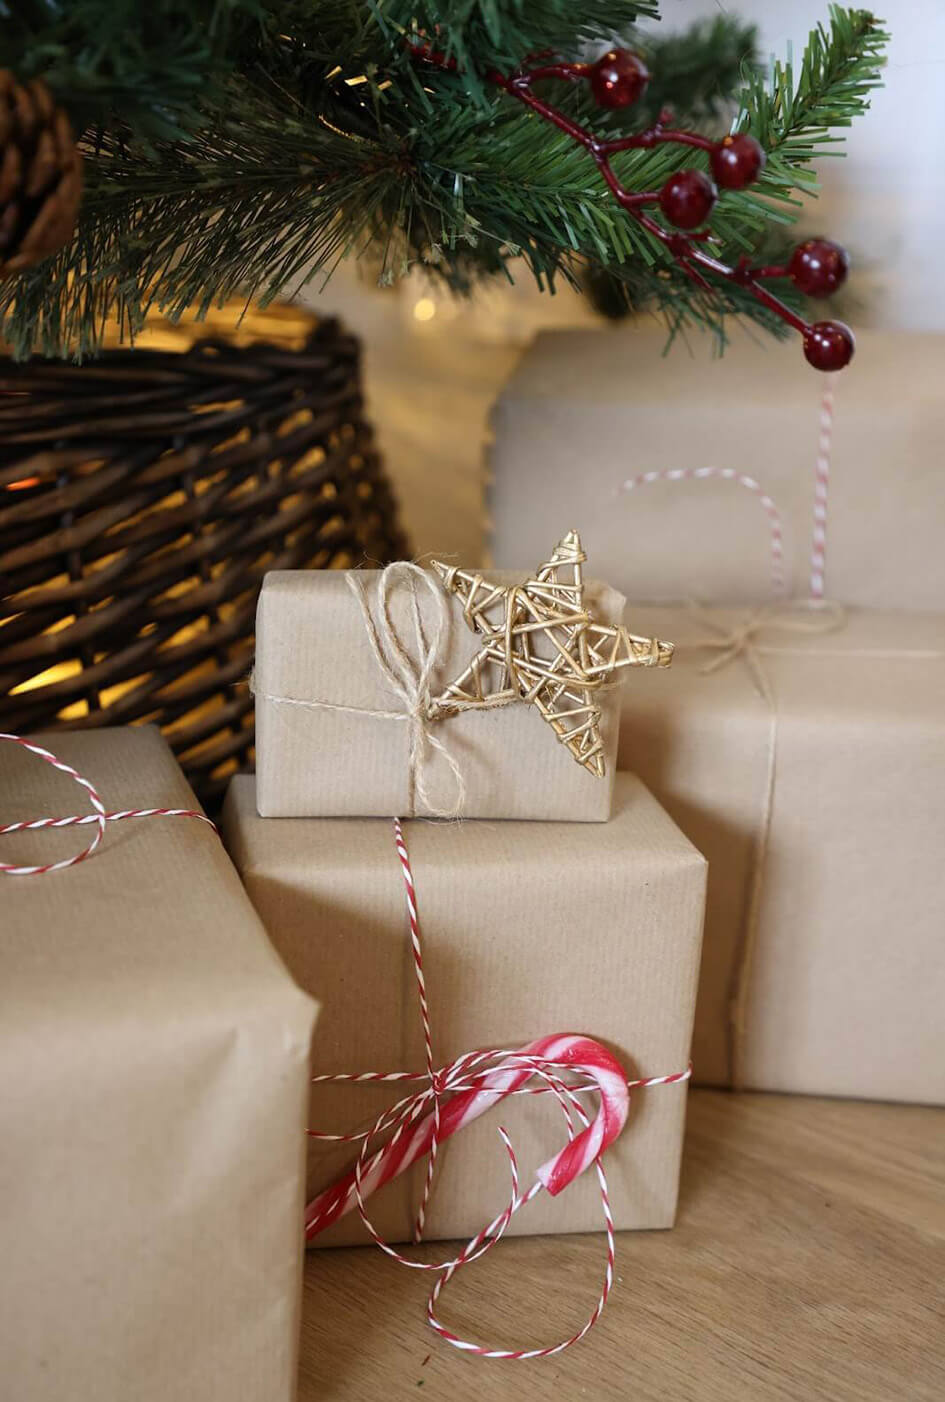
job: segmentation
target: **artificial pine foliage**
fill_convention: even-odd
[[[57,106],[41,78],[24,85],[17,82],[9,71],[0,69],[0,277],[20,272],[41,262],[71,241],[81,193],[81,161],[67,114]]]
[[[588,82],[543,84],[556,109],[608,136],[642,130],[668,101],[680,117],[715,127],[730,111],[732,130],[752,133],[767,151],[767,165],[751,189],[724,190],[712,214],[713,254],[728,263],[755,256],[776,227],[793,221],[800,194],[814,187],[813,160],[863,110],[878,79],[885,34],[867,12],[832,7],[829,24],[814,31],[801,61],[762,72],[753,61],[751,28],[724,18],[669,40],[640,36],[633,23],[656,12],[655,0],[605,0],[588,8],[560,0],[135,0],[0,0],[0,62],[24,81],[41,76],[82,134],[86,187],[74,242],[37,269],[0,284],[2,331],[18,352],[83,353],[98,345],[106,318],[116,317],[133,333],[152,304],[172,315],[209,306],[237,292],[268,299],[328,275],[341,257],[377,247],[385,282],[420,259],[460,291],[522,257],[541,286],[579,277],[588,264],[626,280],[635,305],[654,303],[675,327],[691,321],[720,329],[726,314],[741,311],[773,327],[777,318],[739,284],[694,281],[661,242],[615,204],[587,152],[503,91],[489,75],[514,73],[537,53],[577,60],[595,57],[616,36],[641,54],[654,77],[640,104],[617,112],[597,108]],[[613,165],[627,191],[658,190],[676,169],[706,169],[706,154],[673,144],[620,152]]]

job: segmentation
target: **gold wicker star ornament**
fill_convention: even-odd
[[[433,703],[434,714],[445,716],[480,705],[485,708],[517,699],[533,703],[577,761],[598,778],[605,775],[605,761],[600,730],[601,711],[595,697],[619,669],[631,666],[668,666],[673,654],[672,644],[632,635],[623,627],[598,624],[585,607],[582,567],[586,560],[577,532],[571,531],[559,542],[550,560],[520,586],[501,586],[486,581],[481,574],[431,562],[446,589],[461,598],[467,624],[484,638],[483,646],[468,667]]]

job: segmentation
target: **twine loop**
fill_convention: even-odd
[[[92,856],[105,838],[107,824],[135,818],[168,817],[182,817],[198,819],[216,831],[215,825],[202,813],[196,810],[163,808],[137,809],[108,812],[100,795],[92,782],[49,750],[20,736],[9,733],[0,733],[0,742],[14,743],[66,775],[87,792],[93,810],[90,814],[55,817],[42,817],[0,825],[0,836],[20,832],[90,825],[94,827],[92,838],[84,849],[77,854],[51,863],[27,865],[0,863],[0,875],[24,876],[43,875],[75,866]]]
[[[412,561],[395,561],[377,573],[374,597],[370,596],[363,576],[356,571],[345,572],[346,582],[358,604],[370,648],[386,685],[403,702],[401,709],[379,709],[257,691],[254,673],[249,680],[250,690],[271,703],[282,706],[338,712],[403,723],[409,727],[407,764],[408,786],[407,814],[412,817],[419,803],[429,816],[454,819],[462,813],[466,800],[466,785],[463,773],[438,726],[447,715],[474,708],[480,710],[506,705],[518,699],[514,694],[473,703],[451,698],[447,708],[433,696],[435,670],[447,647],[451,624],[449,597],[429,572]],[[440,756],[449,771],[454,796],[450,803],[439,802],[430,792],[427,775],[431,757]],[[392,598],[399,587],[408,593],[410,638],[402,636],[392,614]],[[420,605],[422,587],[433,601],[433,629],[427,637]]]
[[[447,595],[425,569],[410,561],[399,561],[386,566],[378,575],[374,613],[362,576],[353,571],[346,574],[347,583],[358,603],[372,653],[387,684],[404,702],[404,711],[366,712],[381,718],[405,719],[409,727],[408,763],[409,809],[413,813],[417,799],[429,813],[439,817],[457,817],[465,805],[466,787],[461,768],[444,741],[431,729],[441,714],[433,699],[432,686],[434,672],[450,633],[450,614]],[[444,759],[452,778],[455,796],[451,805],[439,805],[431,798],[426,779],[426,761],[431,753]],[[408,592],[414,652],[400,635],[391,613],[391,599],[396,586],[404,585]],[[432,635],[427,640],[421,615],[419,586],[434,600],[434,621]],[[354,710],[347,706],[330,709]]]

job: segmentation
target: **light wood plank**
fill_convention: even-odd
[[[559,1358],[531,1363],[490,1362],[462,1356],[437,1339],[424,1320],[428,1274],[408,1271],[369,1248],[308,1254],[306,1273],[299,1402],[372,1402],[378,1398],[434,1398],[457,1402],[580,1402],[858,1402],[941,1402],[945,1394],[945,1110],[717,1092],[692,1091],[679,1221],[672,1232],[626,1234],[618,1240],[617,1287],[600,1324],[583,1343]],[[596,1298],[604,1258],[601,1236],[511,1239],[461,1275],[443,1297],[443,1318],[460,1332],[510,1348],[554,1341],[572,1331]],[[440,1259],[447,1247],[421,1248],[419,1258]]]

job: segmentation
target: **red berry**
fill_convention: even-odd
[[[814,368],[824,371],[837,371],[845,367],[853,357],[855,346],[855,340],[852,332],[848,326],[838,321],[824,321],[813,324],[804,336],[803,342],[805,358]]]
[[[766,153],[756,139],[746,133],[738,133],[725,137],[711,153],[711,168],[718,186],[728,189],[741,189],[755,181],[764,167],[766,160]]]
[[[650,74],[641,59],[629,50],[615,49],[606,53],[592,65],[589,76],[592,92],[598,105],[609,108],[622,108],[633,104],[641,97],[650,79]]]
[[[717,189],[706,174],[694,169],[676,171],[665,183],[659,194],[659,204],[665,216],[674,226],[685,229],[692,229],[705,222],[712,210],[717,198]]]
[[[829,295],[838,289],[845,281],[849,268],[849,256],[843,248],[827,240],[811,239],[801,244],[794,250],[788,268],[789,275],[797,288],[807,295],[817,297]]]

